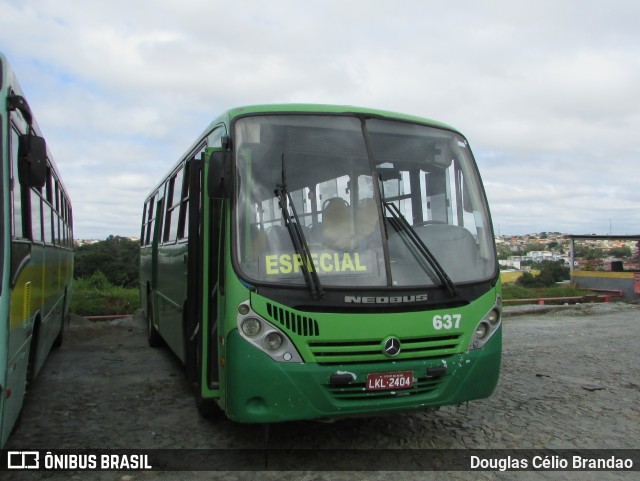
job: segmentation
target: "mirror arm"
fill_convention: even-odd
[[[16,110],[20,111],[22,115],[25,119],[30,127],[32,126],[32,115],[31,110],[25,98],[18,95],[13,94],[7,97],[7,109],[10,111]]]

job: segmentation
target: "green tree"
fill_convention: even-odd
[[[564,261],[561,260],[557,261],[543,261],[541,264],[541,273],[547,273],[554,282],[559,282],[570,279],[570,271],[569,267],[565,265]]]
[[[578,258],[582,258],[588,260],[592,260],[601,259],[604,255],[603,249],[599,248],[593,248],[586,246],[575,246],[575,256]]]
[[[516,280],[516,285],[527,288],[542,287],[538,283],[537,276],[535,276],[529,272],[525,272]]]
[[[538,251],[543,250],[541,246],[541,245],[534,243],[528,243],[523,247],[522,251],[525,255],[526,254],[533,251]]]
[[[497,253],[498,259],[502,260],[506,260],[510,256],[514,255],[512,251],[509,246],[503,244],[499,244],[495,247],[497,248]]]
[[[109,236],[106,240],[91,244],[86,244],[77,248],[75,252],[75,278],[89,279],[96,271],[101,271],[111,285],[125,287],[137,287],[139,275],[139,243],[128,238],[117,236]]]
[[[563,261],[544,261],[540,263],[539,273],[536,277],[532,273],[525,272],[516,282],[517,285],[530,288],[549,287],[557,283],[570,278],[570,272],[569,268],[565,266]]]
[[[609,250],[609,255],[614,257],[623,258],[627,258],[632,257],[632,253],[630,248],[625,246],[626,247],[613,248]]]

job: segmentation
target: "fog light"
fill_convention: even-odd
[[[272,351],[276,351],[282,346],[283,342],[283,338],[279,333],[275,332],[271,332],[265,336],[264,341],[264,345],[266,349]]]
[[[238,307],[238,310],[239,314],[243,315],[247,315],[248,314],[250,309],[248,305],[244,304],[240,304]]]
[[[241,326],[243,333],[249,337],[255,337],[260,333],[261,329],[261,323],[257,319],[253,318],[248,318],[242,322]]]
[[[494,309],[489,313],[488,318],[488,319],[491,324],[495,324],[499,321],[500,317],[500,316],[499,312],[495,309]]]
[[[475,333],[476,338],[481,340],[485,338],[489,330],[488,326],[486,323],[482,322],[477,327]]]

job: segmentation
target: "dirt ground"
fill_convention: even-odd
[[[351,449],[411,449],[418,448],[489,449],[640,448],[640,305],[613,303],[542,308],[522,307],[507,308],[504,323],[503,365],[499,384],[493,397],[463,406],[450,406],[427,412],[347,420],[332,423],[300,422],[271,425],[268,445],[280,448]],[[21,420],[11,437],[6,449],[99,448],[155,449],[160,448],[260,448],[264,446],[264,427],[237,424],[225,419],[206,421],[197,414],[191,390],[177,361],[166,348],[154,349],[147,347],[141,313],[131,318],[105,322],[90,322],[72,315],[62,347],[53,352],[28,394]],[[131,481],[151,479],[301,479],[317,481],[327,479],[389,479],[391,473],[377,472],[213,472],[209,473],[117,472],[20,473],[23,477],[12,476],[5,479],[89,479]],[[485,472],[404,473],[400,479],[514,479],[516,473]],[[517,472],[519,479],[633,479],[635,473],[573,473]]]

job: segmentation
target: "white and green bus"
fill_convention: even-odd
[[[5,444],[14,426],[22,407],[28,382],[33,380],[43,365],[52,347],[61,344],[63,335],[63,323],[67,313],[73,272],[72,213],[69,197],[33,115],[6,57],[0,52],[0,260],[2,267],[0,282],[0,415],[1,445]]]
[[[268,105],[230,109],[213,121],[145,199],[141,232],[141,295],[151,346],[167,344],[185,365],[187,375],[194,381],[198,409],[205,415],[221,411],[238,422],[263,423],[303,419],[327,419],[423,409],[488,397],[497,385],[501,360],[501,292],[491,219],[481,179],[466,138],[454,128],[426,119],[364,108],[309,105]]]

